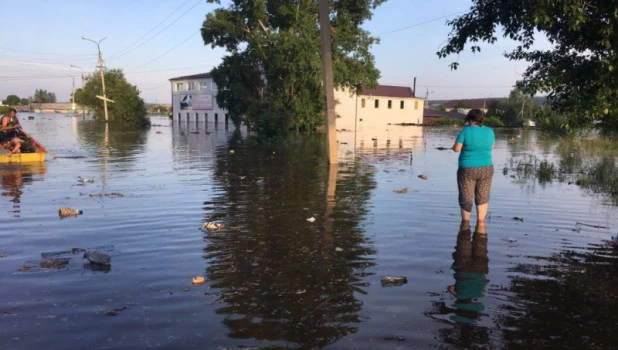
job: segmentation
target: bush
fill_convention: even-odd
[[[486,117],[483,122],[485,126],[486,125],[492,127],[504,127],[504,123],[502,120],[495,116],[491,116],[493,117]]]
[[[463,120],[451,118],[442,118],[444,119],[439,119],[435,121],[430,125],[434,126],[463,126],[465,122]]]

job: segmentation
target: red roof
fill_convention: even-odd
[[[391,97],[410,98],[415,97],[413,92],[410,87],[400,86],[379,85],[374,89],[364,88],[361,93],[363,95]]]

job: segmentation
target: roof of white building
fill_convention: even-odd
[[[210,72],[208,73],[203,73],[191,75],[183,76],[169,79],[170,81],[179,80],[199,79],[204,79],[213,77],[212,76]]]
[[[360,95],[375,96],[393,97],[408,98],[415,98],[412,88],[403,86],[378,85],[375,89],[364,88],[360,94]]]

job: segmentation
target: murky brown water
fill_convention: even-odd
[[[139,134],[110,130],[106,140],[104,129],[89,121],[62,116],[36,115],[35,120],[23,120],[26,129],[60,157],[34,166],[0,166],[2,178],[0,253],[0,349],[188,348],[331,349],[500,348],[609,348],[615,341],[618,280],[617,252],[605,244],[618,226],[617,207],[603,194],[593,194],[572,183],[580,169],[565,166],[560,181],[535,177],[539,162],[565,163],[556,150],[558,140],[542,140],[535,131],[499,130],[487,239],[460,234],[455,177],[457,154],[437,147],[450,147],[458,129],[415,129],[415,149],[393,147],[378,149],[367,144],[355,153],[345,152],[338,167],[327,168],[322,137],[292,138],[281,144],[257,145],[222,125],[170,125],[168,118],[155,118],[152,130]],[[89,264],[75,248],[100,250],[111,255],[111,269],[99,269]],[[383,287],[379,279],[386,275],[407,276],[407,285]],[[57,210],[63,206],[83,209],[83,216],[59,219]],[[226,225],[221,231],[204,231],[202,224],[211,221]],[[204,276],[207,282],[197,286],[190,283],[195,276]],[[447,291],[457,289],[458,299]]]

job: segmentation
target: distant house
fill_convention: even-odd
[[[441,105],[447,111],[457,110],[461,113],[467,114],[470,109],[480,109],[486,113],[488,109],[490,102],[494,100],[498,101],[499,99],[494,99],[483,98],[479,99],[469,99],[451,100],[446,102]],[[459,104],[464,104],[465,107],[456,108]]]
[[[366,88],[357,94],[351,95],[347,89],[335,89],[337,121],[337,129],[355,130],[360,127],[369,128],[384,128],[389,125],[394,124],[423,124],[423,109],[424,99],[415,97],[413,91],[410,87],[400,86],[380,85],[373,89]]]
[[[216,102],[217,87],[212,78],[211,73],[201,73],[193,75],[183,76],[169,79],[171,83],[172,97],[172,113],[174,119],[179,119],[184,118],[198,120],[203,120],[207,122],[213,122],[217,123],[221,118],[225,118],[226,123],[228,116],[227,110],[218,106]]]
[[[374,89],[366,88],[357,94],[352,94],[346,89],[335,89],[336,109],[337,116],[336,123],[339,143],[346,143],[354,145],[353,149],[357,149],[369,146],[381,148],[390,146],[392,141],[394,147],[402,149],[409,149],[417,146],[422,135],[422,130],[409,125],[423,125],[423,113],[424,99],[415,97],[412,88],[404,86],[379,85]]]
[[[465,120],[466,114],[461,113],[456,110],[446,111],[438,111],[434,109],[426,108],[428,109],[424,109],[423,114],[424,124],[429,125],[433,124],[436,120],[448,118],[452,119]]]

